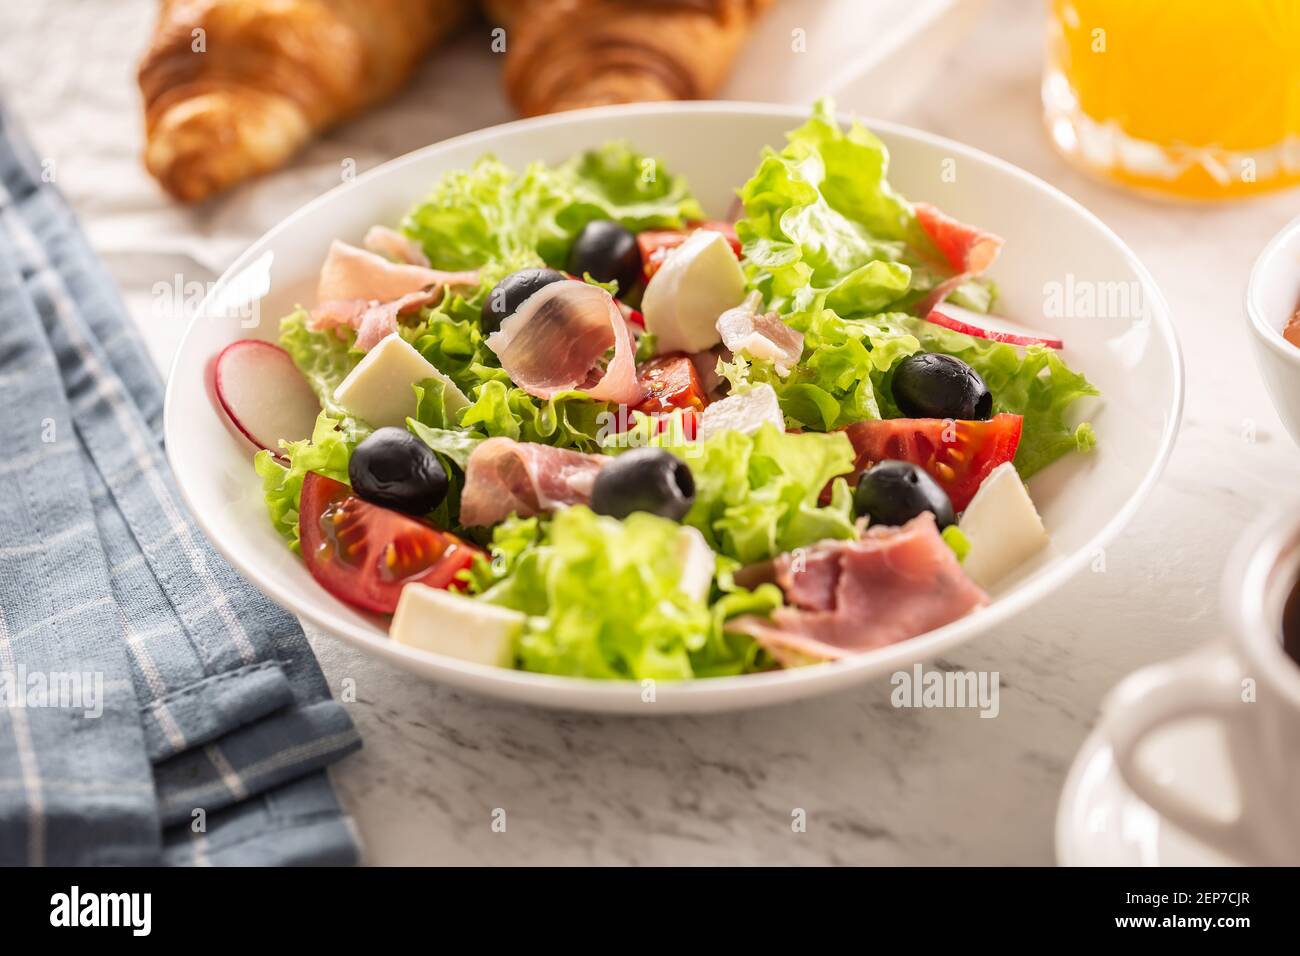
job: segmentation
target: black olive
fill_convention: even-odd
[[[678,521],[689,511],[695,496],[695,483],[689,468],[682,460],[661,449],[644,448],[621,454],[602,469],[595,479],[591,499],[591,508],[598,513],[622,519],[635,512],[647,512]]]
[[[437,507],[446,496],[448,489],[448,476],[437,456],[423,441],[404,429],[396,427],[385,427],[377,430],[357,445],[350,459],[348,473],[353,492],[365,501],[411,515],[422,516]]]
[[[481,324],[484,334],[490,334],[499,330],[502,322],[516,311],[523,302],[535,292],[547,285],[568,278],[562,273],[548,268],[538,268],[518,271],[501,279],[488,294],[481,311]]]
[[[624,295],[635,286],[642,273],[641,253],[635,235],[617,222],[609,220],[595,220],[588,223],[577,236],[569,254],[567,268],[572,275],[582,279],[585,273],[600,282],[617,281],[619,294]]]
[[[925,511],[933,512],[940,530],[954,523],[955,517],[949,496],[928,473],[912,463],[895,460],[882,460],[862,475],[854,495],[855,510],[860,515],[869,516],[872,524],[900,526]]]
[[[905,416],[915,418],[940,418],[962,420],[988,420],[993,414],[993,396],[979,374],[963,361],[953,356],[937,353],[916,353],[898,364],[892,378],[893,395],[896,403]]]

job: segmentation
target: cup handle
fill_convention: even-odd
[[[1204,842],[1229,855],[1239,854],[1253,842],[1245,819],[1240,813],[1233,819],[1218,818],[1170,786],[1154,779],[1136,760],[1141,742],[1160,727],[1193,718],[1210,718],[1220,721],[1228,731],[1243,717],[1240,670],[1234,658],[1224,651],[1196,654],[1143,669],[1129,676],[1110,694],[1100,726],[1111,744],[1117,769],[1130,790],[1161,815]]]

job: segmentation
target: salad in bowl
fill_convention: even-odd
[[[383,616],[393,642],[477,663],[578,678],[680,680],[745,674],[837,660],[917,637],[981,609],[996,586],[1048,545],[1048,536],[1023,481],[1067,455],[1090,452],[1097,438],[1071,407],[1097,390],[1064,360],[1062,340],[997,316],[997,288],[985,275],[1003,240],[890,189],[886,147],[858,123],[843,129],[825,102],[778,149],[765,150],[726,221],[708,219],[683,178],[621,141],[583,152],[560,164],[510,168],[491,156],[440,178],[403,218],[331,243],[313,297],[281,320],[278,345],[250,338],[228,345],[216,360],[215,391],[229,419],[261,450],[254,457],[269,520],[323,589],[348,605]]]

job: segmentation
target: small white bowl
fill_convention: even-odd
[[[443,172],[465,168],[486,151],[517,168],[532,160],[555,162],[611,139],[624,139],[686,176],[708,213],[720,217],[757,164],[762,146],[782,146],[785,132],[806,120],[806,109],[756,104],[702,102],[601,108],[510,123],[436,144],[376,168],[305,206],[253,245],[219,280],[185,335],[170,376],[165,413],[167,451],[180,489],[197,522],[220,552],[273,600],[325,631],[421,676],[498,697],[567,709],[652,714],[732,710],[821,695],[933,658],[1023,612],[1101,556],[1101,548],[1128,522],[1168,459],[1179,423],[1184,390],[1181,357],[1167,306],[1149,273],[1115,234],[1074,200],[1021,169],[958,143],[890,123],[867,121],[892,151],[891,181],[901,192],[1006,237],[1006,247],[994,270],[1004,313],[1064,338],[1067,359],[1097,384],[1105,401],[1088,412],[1101,441],[1094,454],[1068,456],[1029,483],[1054,544],[992,593],[992,605],[926,635],[839,662],[770,673],[662,684],[650,695],[639,683],[575,679],[486,667],[401,646],[387,639],[385,619],[353,609],[325,593],[272,529],[251,463],[253,450],[219,411],[213,392],[212,362],[223,347],[242,337],[277,338],[278,318],[309,297],[331,239],[358,241],[372,223],[395,224]],[[1143,313],[1094,317],[1044,316],[1050,289],[1078,289],[1079,285],[1133,290]],[[243,320],[248,303],[256,304],[253,321]]]
[[[1300,349],[1283,338],[1282,330],[1300,305],[1300,217],[1285,226],[1267,245],[1252,267],[1246,294],[1246,310],[1259,366],[1278,415],[1294,440],[1300,445]]]

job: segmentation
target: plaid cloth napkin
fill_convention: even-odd
[[[351,823],[338,804],[323,768],[361,745],[350,718],[331,696],[298,622],[243,581],[208,545],[185,512],[162,453],[162,385],[117,296],[66,206],[8,116],[0,109],[0,552],[0,864],[288,864],[356,862],[358,849]]]

